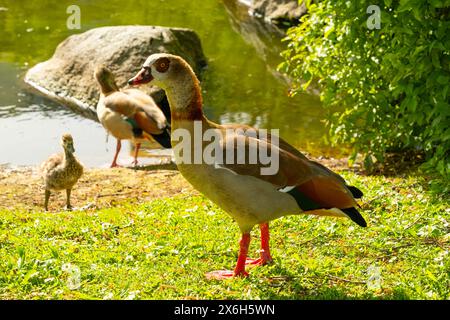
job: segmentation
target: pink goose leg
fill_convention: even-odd
[[[238,276],[245,277],[249,276],[245,269],[245,265],[247,257],[248,250],[250,242],[250,233],[244,233],[240,241],[240,250],[236,266],[234,271],[228,270],[222,270],[210,272],[206,274],[207,279],[213,279],[220,280],[227,279]]]
[[[116,167],[120,167],[117,163],[117,161],[118,155],[121,149],[121,140],[117,139],[116,150],[116,152],[112,163],[110,167],[112,168]]]
[[[262,223],[261,225],[260,223],[261,239],[261,243],[260,258],[256,259],[247,258],[246,260],[246,264],[248,265],[252,265],[257,266],[265,265],[273,261],[271,256],[270,254],[270,250],[269,239],[270,241],[269,227],[268,223]]]
[[[137,143],[135,144],[134,161],[131,163],[135,166],[137,166],[138,162],[138,155],[141,145],[141,143]]]

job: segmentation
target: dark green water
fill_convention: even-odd
[[[246,42],[233,24],[230,15],[221,1],[211,0],[170,0],[58,1],[33,1],[1,0],[0,5],[0,151],[0,163],[23,164],[37,164],[52,152],[59,150],[58,139],[62,132],[69,131],[73,134],[80,158],[87,166],[103,166],[111,160],[114,147],[113,138],[106,144],[104,131],[99,124],[72,113],[65,108],[25,92],[21,84],[23,75],[30,66],[51,57],[57,45],[69,35],[102,26],[119,25],[155,25],[192,28],[200,36],[205,54],[208,59],[208,67],[204,73],[202,82],[206,115],[216,122],[240,122],[264,128],[278,128],[282,137],[301,149],[316,154],[332,155],[337,152],[325,146],[325,129],[321,119],[325,116],[317,96],[303,95],[293,98],[287,97],[288,85],[273,74],[273,68],[278,62],[276,57],[263,57],[251,44]],[[67,7],[74,4],[81,8],[81,30],[70,30],[66,29]],[[127,151],[123,151],[120,158],[126,164]]]

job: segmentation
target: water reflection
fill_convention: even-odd
[[[73,133],[79,156],[87,165],[94,166],[105,165],[110,162],[115,145],[114,138],[105,143],[105,132],[99,124],[76,115],[68,109],[25,92],[21,79],[27,68],[50,57],[59,43],[71,34],[102,26],[136,24],[184,27],[194,29],[200,36],[205,54],[208,59],[208,67],[202,76],[202,84],[206,115],[213,120],[221,123],[238,122],[269,129],[278,128],[285,139],[304,150],[314,153],[329,154],[335,151],[326,146],[325,129],[321,120],[325,116],[318,97],[310,95],[302,95],[292,99],[287,96],[288,85],[273,71],[279,60],[278,36],[265,34],[260,48],[249,40],[260,41],[260,34],[252,34],[258,38],[249,38],[254,27],[241,13],[239,20],[229,4],[233,0],[226,0],[222,3],[215,0],[172,0],[146,1],[136,0],[86,1],[80,2],[82,18],[82,29],[73,31],[66,28],[66,9],[73,1],[25,1],[5,0],[1,6],[9,9],[0,11],[0,102],[0,151],[0,163],[9,162],[15,164],[36,164],[54,151],[59,151],[59,137],[62,132],[69,131]],[[130,144],[128,151],[122,150],[121,159],[131,156],[132,148]]]
[[[62,134],[69,131],[74,138],[78,157],[88,167],[107,167],[114,154],[115,148],[115,139],[107,136],[102,126],[98,123],[75,114],[69,109],[45,99],[27,92],[20,84],[19,77],[23,74],[24,70],[16,65],[7,63],[0,63],[0,150],[0,164],[25,165],[35,165],[41,163],[52,153],[61,152],[59,141]],[[170,152],[155,149],[158,144],[149,142],[144,147],[140,155],[142,157],[141,164],[165,163],[170,160]],[[119,163],[123,165],[128,165],[132,162],[133,144],[127,143],[120,154]]]

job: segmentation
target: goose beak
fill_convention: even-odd
[[[70,144],[69,146],[68,144],[68,149],[71,153],[75,153],[75,149],[73,145],[74,144]]]
[[[153,80],[153,77],[151,73],[151,69],[147,67],[143,67],[132,79],[128,80],[128,84],[131,85],[139,85],[143,84],[148,83]]]

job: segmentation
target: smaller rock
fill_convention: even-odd
[[[298,0],[253,0],[250,7],[250,12],[256,17],[263,17],[267,21],[277,24],[284,22],[288,22],[292,24],[297,23],[302,16],[307,12],[306,6],[304,2],[299,6]]]

